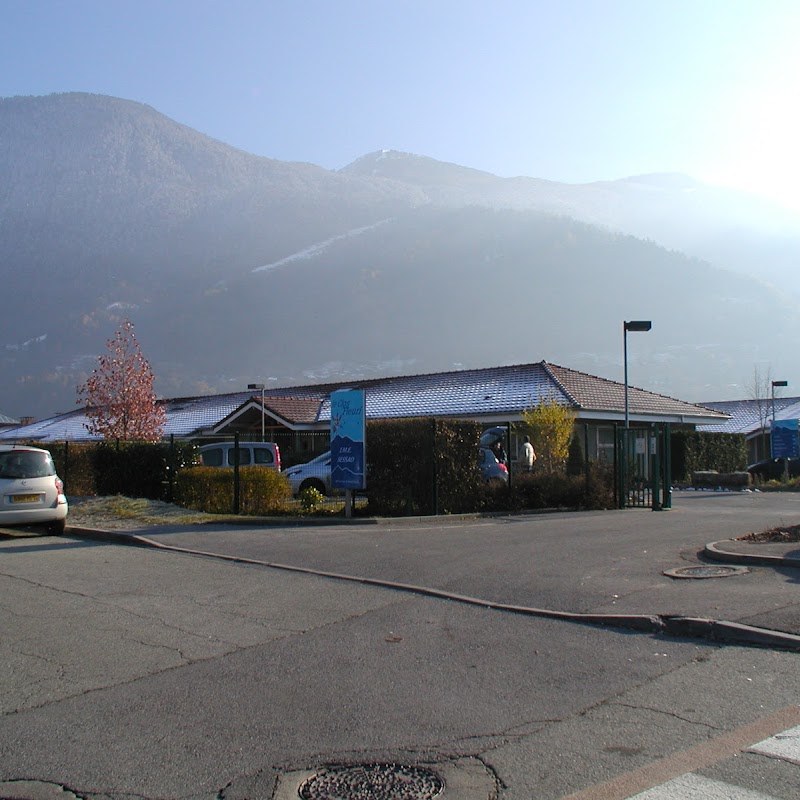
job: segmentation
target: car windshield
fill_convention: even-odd
[[[0,478],[12,479],[39,478],[55,475],[54,465],[50,454],[46,452],[26,451],[9,451],[0,453]]]

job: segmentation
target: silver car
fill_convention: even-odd
[[[64,533],[69,504],[63,492],[63,484],[57,474],[51,455],[48,451],[30,446],[0,445],[0,526],[35,525],[44,524],[50,533],[59,534]]]
[[[306,463],[292,466],[284,470],[282,474],[287,477],[293,494],[298,494],[307,488],[314,488],[324,495],[331,494],[331,453],[328,451]]]

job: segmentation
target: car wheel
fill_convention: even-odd
[[[47,525],[47,531],[52,535],[63,535],[65,531],[66,527],[66,519],[61,519],[52,522]]]
[[[306,489],[315,489],[325,496],[327,493],[324,482],[316,478],[308,478],[301,483],[299,489],[299,493]]]

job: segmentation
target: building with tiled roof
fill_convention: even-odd
[[[553,401],[573,411],[577,423],[591,426],[590,458],[613,444],[613,426],[624,423],[625,393],[623,384],[542,361],[530,364],[269,389],[262,392],[252,390],[216,395],[160,400],[166,411],[165,436],[196,440],[235,435],[260,436],[263,424],[267,440],[291,432],[298,441],[304,436],[327,433],[330,422],[330,394],[339,388],[364,389],[367,419],[428,417],[475,420],[490,425],[518,422],[524,411],[544,401]],[[628,386],[630,425],[635,427],[658,422],[692,428],[723,424],[729,418],[724,411],[708,408]],[[98,438],[87,433],[85,412],[78,410],[0,433],[0,440],[13,438],[45,442],[64,441],[88,441]]]
[[[700,431],[744,434],[747,442],[749,463],[753,463],[770,457],[770,427],[773,416],[773,405],[771,399],[751,399],[732,401],[717,401],[703,404],[728,416],[727,420],[717,423],[707,423],[697,426]],[[800,419],[800,397],[783,397],[774,399],[774,418],[779,421]]]
[[[0,413],[0,430],[4,428],[16,427],[20,425],[20,421],[12,418]]]

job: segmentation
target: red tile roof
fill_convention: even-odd
[[[595,376],[557,365],[543,362],[553,378],[568,396],[572,398],[577,406],[585,410],[609,412],[624,412],[625,402],[624,384]],[[720,415],[720,422],[724,421],[725,415],[721,412],[630,386],[628,390],[629,414],[649,414],[692,417]]]

